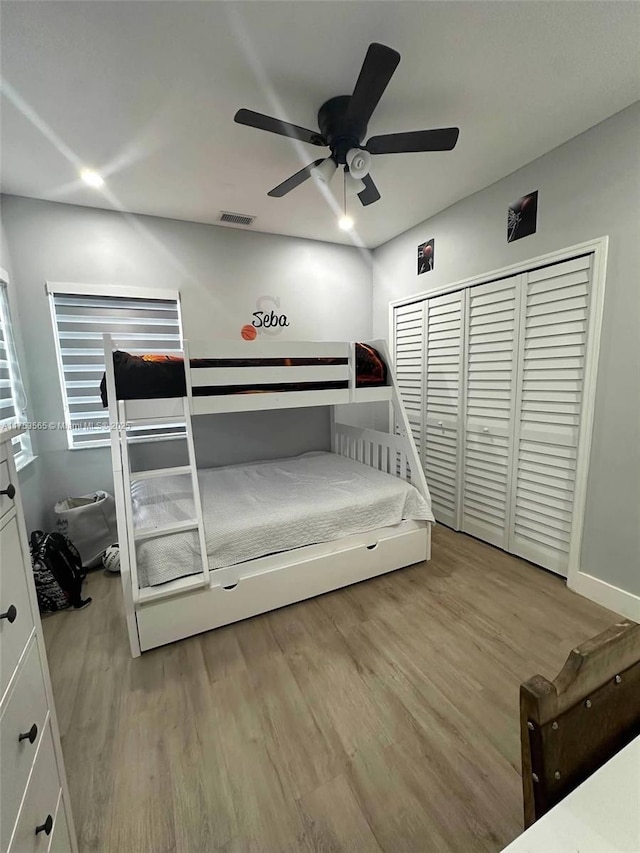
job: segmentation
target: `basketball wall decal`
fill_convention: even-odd
[[[250,324],[245,324],[241,330],[241,335],[244,340],[251,341],[255,339],[257,335],[256,328]]]

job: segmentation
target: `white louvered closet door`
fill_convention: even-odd
[[[521,333],[519,347],[519,381],[515,417],[515,454],[513,471],[512,528],[509,549],[515,554],[566,576],[572,523],[576,464],[581,412],[588,319],[592,260],[591,255],[536,270],[524,275],[521,311]]]
[[[395,318],[394,361],[396,375],[402,400],[419,454],[422,461],[424,400],[423,393],[424,340],[424,301],[396,307],[394,312]],[[395,430],[399,425],[394,424]]]
[[[470,288],[467,297],[466,349],[465,420],[461,530],[506,550],[508,546],[511,499],[511,470],[513,443],[513,426],[517,381],[517,341],[519,318],[521,275]]]
[[[461,421],[461,399],[463,388],[463,368],[464,304],[466,296],[463,290],[428,299],[426,304],[425,383],[425,423],[424,468],[432,500],[432,508],[436,520],[454,528],[459,529],[460,453]]]

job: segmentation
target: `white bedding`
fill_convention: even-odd
[[[405,481],[336,454],[323,452],[272,461],[201,470],[199,477],[210,569],[222,568],[270,554],[317,543],[336,540],[346,536],[400,523],[404,519],[434,521],[430,506],[415,487]],[[137,530],[193,518],[195,514],[188,474],[134,482],[132,490],[135,524]],[[159,537],[140,542],[137,548],[139,587],[157,585],[201,570],[196,531]]]

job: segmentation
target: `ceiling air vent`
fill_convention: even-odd
[[[222,211],[218,221],[230,224],[246,226],[251,226],[255,219],[255,216]]]

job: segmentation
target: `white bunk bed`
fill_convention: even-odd
[[[186,377],[186,397],[117,400],[113,354],[118,344],[109,334],[104,336],[107,391],[122,581],[130,647],[134,657],[147,650],[416,563],[430,559],[431,520],[405,519],[392,525],[271,554],[221,568],[210,567],[191,417],[221,413],[322,406],[331,406],[331,448],[333,453],[411,483],[431,508],[428,489],[384,341],[367,342],[377,350],[388,366],[387,386],[357,387],[355,344],[316,342],[250,342],[184,343],[182,353]],[[137,527],[131,484],[178,475],[190,477],[193,517],[142,527]],[[196,572],[153,586],[139,586],[137,546],[146,541],[187,533],[197,542],[198,562]],[[184,423],[188,465],[132,472],[129,457],[130,430],[138,426]],[[346,425],[337,419],[335,406],[383,401],[391,405],[396,434]],[[302,360],[335,359],[339,364],[307,363],[302,366],[238,366],[192,367],[190,359],[226,360]],[[242,386],[253,389],[283,382],[310,384],[310,389],[243,393]],[[230,385],[241,388],[238,393],[217,394],[214,389]],[[342,387],[329,389],[316,387],[322,382],[340,383]]]

